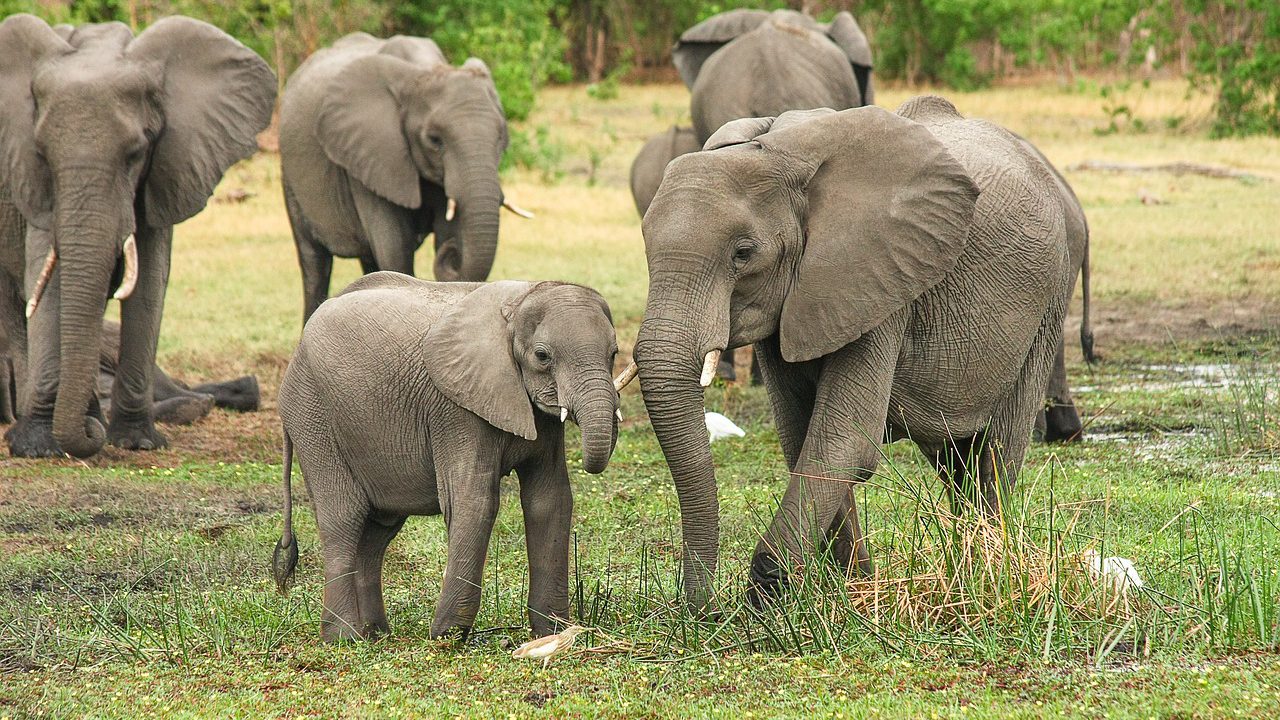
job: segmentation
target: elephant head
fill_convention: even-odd
[[[870,106],[843,111],[815,110],[728,122],[708,140],[704,150],[673,159],[643,223],[650,284],[646,312],[634,351],[645,401],[679,495],[685,548],[685,589],[691,603],[703,604],[717,557],[718,529],[716,484],[703,417],[702,387],[711,383],[720,351],[776,337],[786,362],[807,362],[843,347],[915,299],[944,277],[965,249],[977,191],[962,167],[924,125]]]
[[[668,131],[649,137],[632,163],[629,177],[631,190],[638,213],[643,217],[657,191],[668,163],[677,156],[696,151],[700,149],[695,130],[690,127],[671,126]]]
[[[54,418],[54,435],[62,450],[80,458],[98,452],[105,437],[99,422],[85,417],[96,382],[101,321],[111,284],[152,270],[139,264],[126,238],[142,226],[164,229],[201,211],[226,168],[256,150],[256,134],[269,124],[277,83],[269,68],[256,54],[212,25],[178,16],[161,20],[136,37],[120,22],[56,31],[32,15],[13,15],[0,24],[0,145],[11,199],[31,225],[52,234],[53,244],[46,267],[51,272],[56,258],[60,289],[60,375]]]
[[[819,33],[828,37],[848,58],[859,88],[863,105],[873,104],[873,93],[871,85],[872,55],[867,38],[851,14],[846,11],[839,12],[830,23],[819,23],[806,14],[792,10],[777,10],[772,12],[748,9],[738,9],[715,15],[685,31],[672,49],[673,62],[686,85],[691,91],[703,65],[709,57],[725,45],[756,29],[769,19]]]
[[[583,466],[588,473],[601,473],[607,466],[617,437],[618,393],[611,375],[617,345],[608,304],[595,290],[572,284],[545,282],[531,286],[524,282],[504,281],[482,286],[451,307],[431,328],[424,340],[424,360],[433,383],[445,396],[502,430],[531,441],[538,436],[533,412],[538,411],[566,420],[572,417],[582,430]]]
[[[417,209],[424,203],[422,180],[441,188],[447,198],[446,221],[459,223],[457,245],[445,245],[436,250],[435,277],[439,280],[485,280],[492,265],[497,245],[500,209],[505,203],[498,176],[499,161],[509,141],[504,112],[489,70],[482,60],[472,58],[456,69],[446,63],[430,40],[396,37],[387,41],[379,52],[356,59],[332,79],[317,119],[317,134],[326,155],[374,193],[404,208]]]

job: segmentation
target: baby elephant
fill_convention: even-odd
[[[568,615],[568,551],[572,498],[565,458],[563,422],[571,416],[582,430],[584,469],[593,474],[605,470],[617,438],[618,392],[625,379],[610,377],[617,346],[608,305],[594,289],[556,282],[434,283],[391,272],[376,272],[355,282],[339,296],[322,304],[309,321],[279,389],[279,409],[284,425],[284,533],[275,550],[273,573],[283,593],[297,563],[297,543],[292,531],[290,469],[295,448],[314,507],[324,558],[322,634],[327,641],[365,637],[388,630],[381,576],[384,552],[409,515],[443,515],[448,535],[447,569],[431,632],[435,638],[457,630],[465,638],[477,615],[488,543],[499,504],[499,480],[513,470],[518,472],[530,568],[528,610],[534,633],[546,636]]]

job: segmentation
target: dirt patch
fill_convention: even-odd
[[[1191,349],[1202,345],[1270,337],[1280,334],[1280,302],[1264,298],[1248,298],[1208,301],[1198,300],[1175,304],[1164,304],[1124,299],[1103,298],[1093,300],[1091,312],[1097,350],[1100,355],[1119,354],[1126,350],[1175,345],[1184,349]],[[1066,327],[1068,360],[1081,362],[1078,335],[1080,315],[1078,301],[1070,314]]]

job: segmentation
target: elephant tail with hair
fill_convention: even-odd
[[[1080,338],[1082,354],[1085,361],[1091,365],[1097,362],[1098,358],[1094,351],[1094,336],[1090,316],[1090,256],[1089,251],[1090,241],[1088,228],[1086,220],[1085,242],[1081,267],[1082,315],[1080,329]]]
[[[275,548],[273,556],[272,571],[278,589],[281,594],[287,594],[298,560],[298,545],[293,532],[292,517],[292,503],[291,476],[293,452],[293,445],[287,430],[284,430],[284,438],[283,457],[284,527],[282,535]]]

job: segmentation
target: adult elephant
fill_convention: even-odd
[[[675,157],[701,149],[701,144],[692,128],[673,126],[666,131],[649,137],[633,161],[629,174],[630,187],[637,210],[642,218],[647,210],[661,182],[667,164]]]
[[[786,111],[825,107],[839,110],[873,103],[871,83],[872,57],[867,39],[850,13],[840,11],[829,24],[818,23],[809,16],[793,10],[735,10],[715,15],[685,31],[672,50],[673,62],[692,94],[691,109],[694,127],[701,143],[725,123],[741,118],[777,115]]]
[[[752,598],[767,597],[822,546],[847,567],[870,571],[870,557],[861,534],[852,485],[875,472],[882,438],[911,438],[935,465],[959,506],[968,500],[993,513],[1017,477],[1060,337],[1071,282],[1063,214],[1049,174],[1012,134],[985,122],[964,119],[944,98],[924,97],[909,101],[894,114],[877,108],[796,112],[729,123],[711,138],[706,150],[674,159],[643,222],[651,287],[635,353],[646,406],[675,483],[681,508],[684,584],[690,604],[705,606],[718,559],[718,490],[704,423],[702,388],[709,383],[722,350],[752,343],[759,358],[791,480],[778,511],[757,546],[751,564]]]
[[[713,16],[685,31],[673,49],[673,61],[692,94],[691,113],[697,142],[701,146],[721,125],[740,118],[776,116],[788,111],[821,108],[840,110],[871,104],[873,97],[871,85],[872,55],[868,41],[850,12],[839,12],[829,24],[819,23],[807,15],[793,10],[734,10]],[[718,371],[726,379],[735,379],[734,354],[730,351],[723,356]]]
[[[7,196],[25,221],[25,239],[4,238],[4,265],[20,267],[27,304],[28,391],[19,420],[6,435],[12,453],[19,456],[94,455],[108,441],[127,450],[165,447],[167,440],[155,428],[152,410],[153,368],[170,262],[173,225],[200,212],[228,166],[256,151],[256,136],[270,121],[277,86],[274,75],[258,55],[212,25],[180,16],[162,19],[136,37],[121,23],[52,28],[34,15],[9,16],[0,26],[0,143]],[[121,301],[121,345],[109,423],[105,430],[97,418],[95,398],[102,316],[112,290]],[[24,309],[8,292],[3,311],[11,328]]]
[[[483,281],[490,272],[497,246],[500,206],[528,215],[505,201],[498,179],[499,160],[509,140],[505,116],[490,71],[480,59],[470,58],[460,67],[452,67],[432,40],[399,35],[385,40],[355,32],[309,58],[289,80],[282,96],[280,142],[284,195],[304,280],[304,322],[327,297],[333,257],[359,258],[366,273],[383,270],[414,274],[414,253],[429,233],[435,234],[434,276],[439,280]]]

